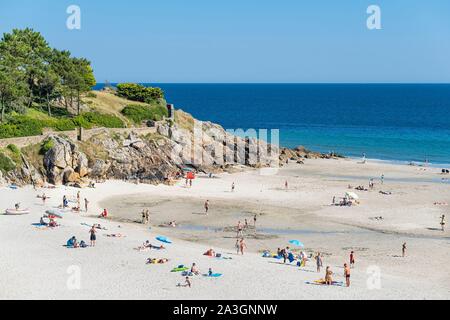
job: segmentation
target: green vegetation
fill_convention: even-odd
[[[44,155],[51,149],[54,147],[54,141],[52,139],[48,139],[43,142],[42,143],[40,147],[39,154]]]
[[[142,85],[138,84],[130,83],[117,84],[117,95],[126,99],[134,101],[149,103],[156,101],[160,99],[164,99],[164,94],[162,89],[154,87],[146,87]]]
[[[24,115],[15,113],[11,114],[8,118],[8,122],[4,124],[0,124],[0,139],[7,138],[41,135],[44,128],[49,128],[58,131],[66,131],[75,130],[76,127],[80,126],[86,129],[97,127],[120,128],[125,127],[124,122],[119,118],[113,115],[103,114],[96,112],[87,112],[73,118],[61,117],[50,117],[45,114],[35,111]]]
[[[81,95],[90,91],[92,86],[96,83],[89,60],[72,57],[70,51],[61,51],[51,48],[41,34],[28,28],[22,30],[16,28],[10,33],[5,33],[0,42],[0,122],[5,122],[6,113],[15,112],[23,113],[29,108],[36,106],[45,107],[50,117],[52,105],[55,101],[62,101],[62,103],[69,112],[80,114]]]
[[[122,114],[131,120],[135,123],[140,123],[145,120],[159,121],[168,116],[168,112],[166,107],[160,104],[152,106],[148,105],[133,105],[135,104],[126,106],[122,111]]]
[[[10,171],[15,169],[16,165],[11,158],[7,156],[4,152],[0,151],[0,170],[4,173],[6,173]]]

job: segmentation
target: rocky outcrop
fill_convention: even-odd
[[[55,184],[59,184],[80,183],[82,179],[88,175],[90,171],[88,164],[88,159],[86,155],[80,151],[75,143],[67,139],[54,135],[50,137],[50,138],[53,143],[53,147],[45,153],[43,160],[48,182]]]
[[[155,124],[156,133],[142,136],[132,131],[126,135],[114,133],[104,130],[93,136],[87,141],[81,142],[73,141],[68,138],[55,135],[49,136],[51,148],[43,155],[43,163],[33,165],[43,168],[40,172],[24,158],[21,168],[0,176],[0,181],[14,182],[20,184],[33,183],[39,185],[46,181],[53,184],[63,184],[77,186],[87,185],[92,179],[109,179],[138,180],[145,183],[159,183],[167,181],[181,173],[183,168],[190,167],[205,172],[231,171],[244,167],[278,167],[291,159],[301,163],[307,158],[322,156],[300,147],[293,150],[280,148],[255,137],[242,138],[244,135],[228,132],[218,125],[208,122],[201,122],[193,119],[191,125],[182,127],[172,121],[159,122]]]

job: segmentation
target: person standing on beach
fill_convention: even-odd
[[[237,239],[235,244],[236,252],[237,250],[237,255],[239,255],[240,249],[240,241],[241,240]]]
[[[80,192],[79,190],[77,193],[77,206],[80,207],[81,207],[81,203]]]
[[[318,252],[315,258],[316,259],[316,263],[317,271],[319,274],[321,270],[321,268],[323,265],[322,257],[321,256],[320,252]]]
[[[256,231],[256,229],[257,215],[255,214],[253,218],[254,223],[254,227]]]
[[[402,257],[405,257],[406,255],[406,243],[407,242],[403,243],[402,248]]]
[[[333,281],[332,282],[332,277],[333,273],[330,267],[328,266],[326,267],[325,280],[325,284],[328,285],[332,285]]]
[[[96,230],[95,225],[93,225],[89,232],[90,234],[90,243],[91,247],[95,247],[96,237]]]
[[[349,287],[350,287],[350,269],[349,267],[345,262],[344,267],[344,274],[346,281],[346,286]]]
[[[248,247],[247,246],[244,240],[244,239],[243,237],[240,241],[240,251],[243,256],[244,254],[244,249]]]
[[[381,183],[383,186],[384,182],[384,174],[382,174],[381,177]]]
[[[355,256],[354,251],[351,251],[350,256],[350,267],[353,268],[354,268],[355,262]]]
[[[285,189],[288,190],[288,182],[286,179],[285,184]]]
[[[87,198],[84,199],[85,207],[85,211],[88,212],[88,208],[89,202]]]
[[[243,234],[243,227],[241,221],[238,221],[237,228],[237,238],[241,237]]]
[[[231,188],[231,192],[234,192],[235,190],[235,182],[233,182]]]
[[[442,215],[441,217],[441,221],[440,223],[442,231],[445,231],[445,215]]]
[[[208,215],[209,207],[209,200],[206,200],[205,204],[204,205],[205,210],[205,214]]]

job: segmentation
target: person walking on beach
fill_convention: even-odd
[[[233,182],[231,188],[231,192],[234,192],[235,190],[235,182]]]
[[[67,206],[67,198],[65,194],[63,197],[63,208],[66,208]]]
[[[239,255],[240,249],[240,241],[241,240],[237,239],[235,244],[236,252],[237,250],[237,255]]]
[[[354,251],[351,251],[350,256],[350,267],[353,268],[354,268],[355,262],[355,256]]]
[[[383,186],[384,182],[384,174],[382,174],[381,177],[381,183]]]
[[[332,203],[332,205],[335,205],[336,201],[336,196],[333,196]]]
[[[320,252],[318,252],[315,258],[316,259],[316,263],[317,271],[319,274],[323,265],[322,257],[321,256]]]
[[[244,239],[243,237],[240,241],[240,251],[243,256],[244,254],[244,249],[248,247],[247,246],[244,240]]]
[[[242,237],[243,233],[243,227],[241,221],[238,221],[237,228],[237,238]]]
[[[255,231],[256,229],[257,215],[255,214],[253,218],[254,225]]]
[[[344,274],[346,281],[346,286],[349,287],[350,287],[350,269],[349,267],[345,262],[344,267]]]
[[[89,202],[87,198],[85,198],[84,201],[85,207],[85,211],[88,212],[88,208]]]
[[[244,230],[247,230],[249,226],[248,223],[247,219],[245,219],[244,224]]]
[[[80,207],[81,207],[81,203],[80,192],[79,190],[77,193],[77,206]]]
[[[205,204],[204,205],[205,210],[205,214],[208,215],[209,207],[209,200],[206,200]]]
[[[285,184],[285,189],[288,190],[288,182],[286,179]]]
[[[96,239],[96,229],[95,225],[93,225],[89,232],[90,234],[90,245],[91,247],[95,247]]]
[[[440,223],[442,231],[445,231],[445,215],[442,215],[441,217],[441,221]]]
[[[406,245],[406,241],[404,244],[403,242],[402,249],[402,257],[405,257],[406,255],[406,248],[407,250]]]

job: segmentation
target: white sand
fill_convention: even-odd
[[[439,231],[439,216],[445,213],[450,219],[449,206],[435,206],[434,202],[450,202],[450,183],[440,183],[439,170],[372,162],[362,166],[353,160],[310,160],[303,166],[292,164],[272,176],[261,176],[257,170],[230,175],[225,173],[216,179],[198,178],[192,189],[184,188],[184,181],[173,187],[128,184],[112,181],[99,185],[94,189],[83,189],[80,194],[90,200],[91,214],[101,213],[100,203],[111,203],[110,212],[116,218],[139,219],[139,208],[151,204],[152,229],[138,224],[102,220],[83,214],[67,213],[61,221],[62,226],[53,231],[33,226],[45,211],[60,204],[63,194],[74,199],[78,189],[60,187],[54,190],[33,190],[29,187],[18,190],[0,188],[0,211],[13,206],[20,201],[22,208],[32,208],[32,214],[23,216],[0,216],[0,299],[375,299],[449,299],[450,231]],[[305,283],[323,278],[323,272],[317,274],[313,260],[304,268],[279,264],[279,260],[262,258],[258,250],[286,246],[289,239],[298,239],[304,242],[308,250],[325,252],[324,266],[330,265],[337,281],[343,281],[342,268],[352,247],[356,254],[357,266],[352,271],[352,286],[348,288],[336,286],[328,287]],[[247,239],[249,253],[244,256],[235,255],[233,233],[157,228],[158,223],[175,219],[180,222],[197,226],[223,227],[236,224],[237,220],[251,219],[253,212],[264,213],[258,219],[258,227],[290,231],[271,238]],[[355,191],[361,198],[361,205],[354,207],[335,207],[329,205],[333,196],[344,196],[348,185],[368,184],[369,177],[377,178],[375,190],[368,192]],[[178,273],[170,273],[171,268],[181,264],[189,266],[195,261],[202,272],[210,268],[224,276],[217,279],[194,277],[192,289],[175,287],[184,278]],[[80,223],[100,223],[109,229],[98,233],[96,248],[67,249],[63,246],[72,235],[89,242],[89,228]],[[139,252],[133,249],[147,239],[157,245],[156,235],[166,235],[175,242],[164,251]],[[371,279],[367,269],[374,266],[381,271],[380,289],[367,286]],[[122,196],[135,203],[135,207],[124,210],[110,199],[111,195],[117,199]],[[212,259],[202,255],[210,246],[233,260]],[[145,265],[147,257],[168,257],[171,261],[164,265]],[[205,198],[211,201],[210,216],[200,215]],[[74,270],[80,270],[81,288],[73,288]],[[36,195],[44,192],[51,197],[45,207]],[[402,242],[407,242],[407,257],[400,258]],[[126,238],[107,238],[107,233],[123,233]],[[391,196],[379,195],[378,190],[393,191]],[[377,179],[385,173],[385,184],[381,187]],[[375,216],[383,216],[383,222],[369,219]],[[289,191],[284,190],[284,180],[289,181]],[[230,189],[233,180],[237,190],[231,194]]]

